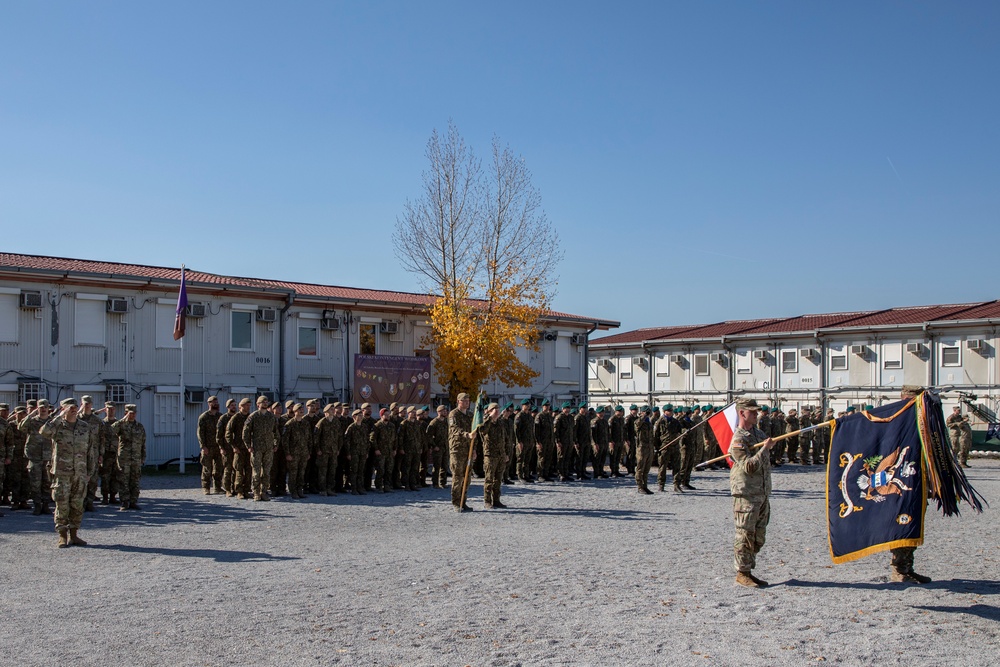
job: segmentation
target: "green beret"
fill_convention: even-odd
[[[653,412],[658,412],[660,411],[660,407],[654,405],[652,408]]]
[[[702,405],[702,410],[705,411],[709,411],[713,409],[713,407],[711,404],[707,404],[703,406]]]
[[[508,402],[505,406],[504,404],[503,410],[513,409],[514,405],[514,403],[512,402]]]
[[[669,403],[668,403],[663,406],[663,407],[665,410],[669,410],[673,411],[674,407],[673,404]]]
[[[624,412],[624,407],[620,405],[615,408],[615,412]]]
[[[651,410],[649,406],[643,406],[642,411],[643,412],[647,414],[651,413]]]
[[[531,403],[531,400],[528,398],[526,398],[521,401],[520,405],[527,405]]]
[[[570,401],[566,401],[561,405],[561,409],[567,409],[571,408],[571,403]]]
[[[686,406],[685,408],[684,406],[684,413],[689,414],[693,412],[693,410],[690,406]]]
[[[855,411],[855,406],[848,406],[846,412],[850,413]]]
[[[869,411],[873,409],[874,407],[874,406],[870,404],[866,404],[863,409],[866,411]]]
[[[765,405],[761,405],[763,406],[760,406],[760,411],[763,412],[769,412],[769,408]]]
[[[586,402],[582,402],[578,405],[578,409],[584,409],[588,407],[588,405]]]
[[[600,414],[604,412],[604,406],[597,406],[599,407],[595,408],[595,413]]]
[[[543,400],[541,403],[542,406],[550,405],[550,401],[546,398],[547,399],[543,399]]]
[[[630,410],[637,410],[639,409],[637,405],[636,404],[632,404],[629,409]]]

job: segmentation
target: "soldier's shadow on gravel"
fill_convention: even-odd
[[[158,547],[142,547],[130,545],[110,544],[95,544],[87,548],[93,549],[117,551],[128,553],[161,555],[171,557],[200,558],[211,559],[218,562],[227,563],[272,562],[280,561],[299,560],[299,557],[289,556],[277,556],[260,552],[237,551],[214,549],[189,549]]]
[[[106,509],[85,513],[82,527],[102,528],[128,525],[145,526],[159,526],[171,524],[201,524],[234,521],[261,521],[279,518],[285,518],[290,516],[280,512],[268,511],[261,507],[247,507],[243,505],[210,503],[192,499],[157,499],[144,502],[140,498],[141,511],[122,511]]]
[[[970,614],[988,620],[1000,622],[1000,609],[994,606],[979,604],[975,604],[968,607],[950,606],[916,605],[912,608],[945,613]]]
[[[920,590],[942,590],[954,593],[1000,594],[1000,582],[993,580],[972,580],[964,579],[936,580],[924,585],[910,585],[886,581],[882,582],[844,582],[822,581],[805,581],[794,579],[790,579],[784,582],[774,583],[771,587],[780,585],[808,588],[825,588],[829,589],[840,588],[863,590],[870,590],[899,591],[909,588]],[[966,609],[956,607],[955,609]]]
[[[572,517],[581,517],[629,521],[646,521],[674,516],[674,513],[668,512],[644,511],[617,509],[560,507],[529,507],[508,505],[507,509],[499,510],[506,513],[525,514],[530,514],[538,516],[555,517],[565,516]],[[495,510],[483,510],[488,513]]]

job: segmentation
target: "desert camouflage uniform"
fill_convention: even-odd
[[[647,414],[642,413],[634,420],[635,436],[634,445],[636,452],[636,460],[635,477],[638,490],[648,493],[648,476],[653,461],[654,451],[653,424]]]
[[[308,420],[303,417],[290,419],[287,423],[282,436],[284,448],[286,455],[286,462],[288,491],[292,498],[304,497],[306,480],[306,470],[312,444],[312,435],[313,428]]]
[[[67,531],[76,531],[81,525],[84,509],[84,502],[88,492],[88,485],[94,472],[97,468],[99,443],[96,426],[79,418],[71,425],[62,416],[48,421],[40,428],[40,435],[51,439],[52,451],[52,497],[55,503],[54,523],[57,532],[64,536]]]
[[[233,493],[242,499],[248,499],[251,491],[252,469],[249,450],[247,444],[243,439],[244,427],[249,415],[245,415],[241,412],[236,412],[226,426],[226,440],[233,449]]]
[[[366,465],[370,445],[368,430],[363,422],[359,424],[352,422],[345,432],[345,445],[348,449],[350,458],[350,481],[353,495],[365,494],[367,490]]]
[[[469,451],[472,444],[469,438],[472,428],[472,416],[463,412],[458,408],[454,408],[448,415],[448,440],[450,460],[450,465],[452,472],[452,485],[451,490],[452,504],[460,508],[462,504],[462,493],[466,475],[466,469],[469,463]]]
[[[247,417],[243,430],[243,439],[251,453],[252,481],[252,492],[255,500],[266,500],[270,484],[274,453],[281,436],[277,424],[277,419],[269,409],[258,409]]]
[[[200,460],[201,466],[201,483],[204,491],[210,491],[214,479],[216,492],[222,492],[224,465],[223,459],[217,439],[219,422],[222,415],[219,411],[207,410],[200,415],[197,424],[197,437],[202,451]]]
[[[479,438],[483,440],[484,462],[484,505],[488,508],[501,506],[501,482],[506,463],[508,431],[504,423],[505,419],[501,417],[494,421],[488,419],[479,427]]]
[[[432,477],[432,487],[437,488],[444,488],[447,483],[448,433],[448,425],[447,416],[438,415],[427,424],[426,435],[430,443],[431,451],[431,460],[433,468]]]
[[[383,493],[392,492],[394,463],[397,449],[404,449],[403,434],[413,430],[408,426],[409,422],[404,422],[397,428],[391,420],[380,420],[376,422],[369,435],[370,446],[369,451],[371,456],[375,458],[374,471],[374,489]],[[403,487],[409,487],[408,462],[406,458],[400,467]]]
[[[30,490],[35,512],[48,512],[48,499],[50,491],[49,464],[51,460],[51,440],[38,432],[46,422],[38,417],[24,418],[18,425],[20,432],[26,436],[24,447],[24,454],[28,461],[28,469]]]
[[[316,427],[315,440],[317,444],[316,450],[317,482],[320,495],[336,495],[336,485],[338,465],[338,461],[344,438],[344,430],[340,418],[336,416],[330,416],[321,420]]]
[[[124,417],[114,423],[111,428],[118,440],[117,461],[120,472],[120,500],[122,507],[132,507],[136,505],[140,494],[140,486],[141,470],[146,458],[146,433],[142,424],[138,421],[129,421]]]
[[[234,495],[234,479],[235,475],[234,462],[234,453],[232,445],[229,441],[227,431],[229,422],[234,415],[229,413],[227,409],[227,412],[221,414],[217,426],[216,440],[219,445],[223,468],[222,486],[228,497]]]
[[[769,498],[771,490],[771,469],[769,452],[763,448],[753,452],[753,446],[765,440],[767,436],[756,427],[751,431],[738,427],[733,436],[729,451],[733,463],[730,473],[730,484],[733,500],[735,533],[734,548],[734,565],[737,572],[748,573],[756,567],[756,556],[764,544],[770,515]]]

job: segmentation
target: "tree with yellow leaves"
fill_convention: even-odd
[[[554,270],[561,256],[558,239],[541,208],[541,198],[522,159],[494,138],[491,164],[486,171],[451,122],[446,137],[433,132],[425,151],[431,167],[423,174],[423,193],[416,202],[407,201],[395,227],[394,246],[398,260],[410,271],[419,275],[424,287],[438,298],[429,310],[434,366],[441,384],[448,388],[453,404],[458,393],[465,392],[475,396],[484,383],[495,380],[507,386],[527,386],[538,373],[517,358],[516,347],[538,350],[539,321],[548,312],[556,281]]]

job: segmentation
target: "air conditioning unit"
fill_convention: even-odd
[[[205,389],[187,389],[185,392],[185,402],[191,404],[201,404],[205,402],[207,398]]]
[[[270,308],[261,308],[256,310],[256,320],[260,322],[275,322],[277,319],[277,313],[276,309]]]
[[[850,345],[850,353],[864,358],[867,354],[868,349],[866,345]]]
[[[684,355],[678,354],[674,354],[669,356],[670,362],[675,363],[679,365],[683,365],[685,359]]]
[[[558,337],[558,333],[547,331],[542,333],[542,338],[546,341],[556,341]]]
[[[800,356],[808,359],[812,359],[817,356],[816,350],[812,348],[804,348],[800,350]]]
[[[39,309],[43,306],[41,293],[36,291],[22,291],[20,294],[19,304],[21,308],[30,309]]]
[[[600,359],[599,365],[603,368],[607,370],[611,370],[614,366],[610,359]]]
[[[984,349],[985,345],[983,340],[979,339],[970,339],[966,341],[968,350],[980,351]]]
[[[129,303],[127,298],[109,298],[107,301],[107,312],[112,313],[127,313],[129,309]]]
[[[906,352],[911,353],[918,355],[922,355],[924,351],[924,347],[922,343],[906,343]]]
[[[398,333],[399,323],[394,321],[389,321],[385,322],[380,322],[380,329],[381,333],[390,334],[390,335]]]
[[[321,329],[329,331],[339,331],[341,327],[341,323],[340,320],[334,317],[324,317],[321,321]]]
[[[571,344],[578,346],[584,345],[587,338],[585,334],[576,333],[571,335]]]
[[[765,350],[755,350],[753,353],[753,358],[760,360],[768,360],[768,352]]]
[[[720,363],[721,364],[725,362],[726,358],[725,354],[721,353],[711,353],[710,358],[712,362]]]
[[[189,303],[186,308],[186,316],[194,318],[204,318],[207,314],[207,307],[205,303]]]

